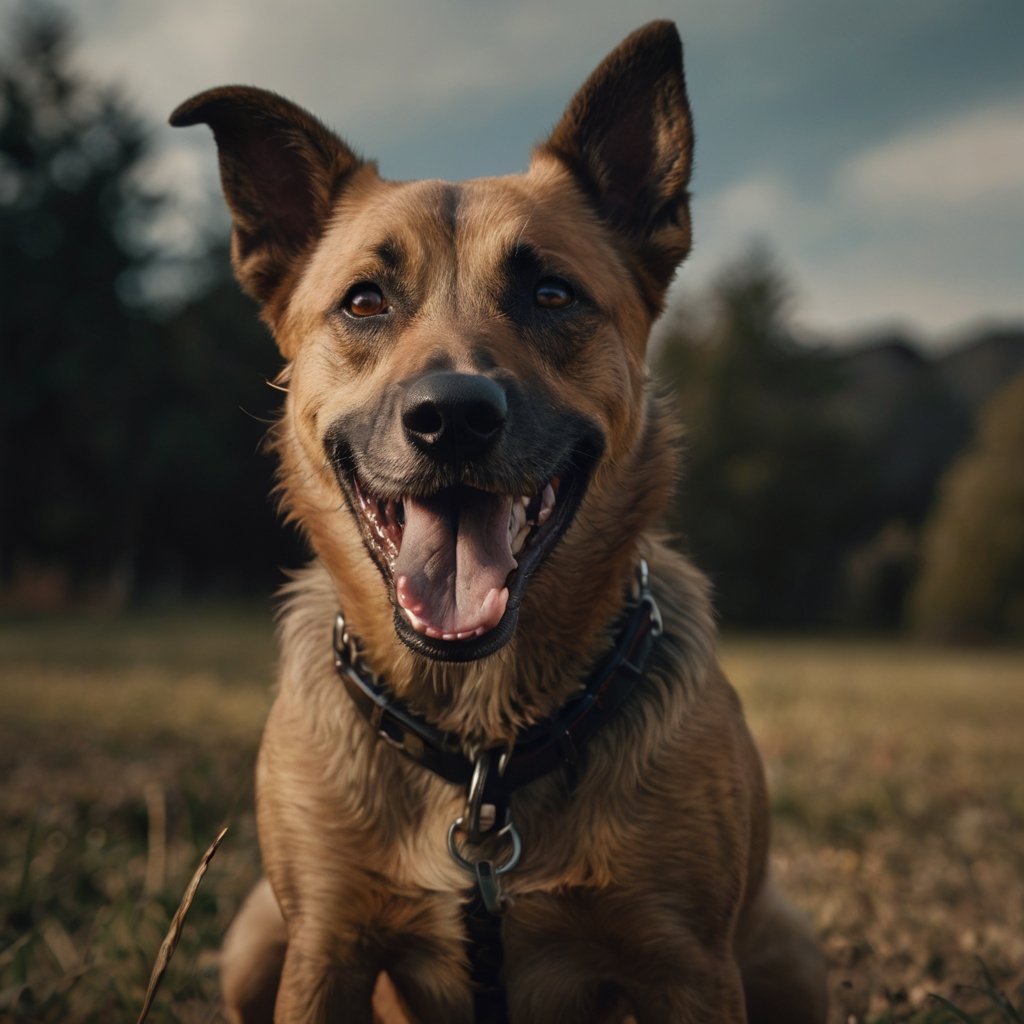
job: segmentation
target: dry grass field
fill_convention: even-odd
[[[269,614],[198,609],[169,616],[0,623],[0,1022],[131,1022],[137,1018],[154,956],[198,858],[223,823],[232,829],[206,875],[149,1021],[218,1022],[216,952],[222,931],[259,871],[252,812],[251,764],[268,702],[274,654]],[[768,766],[776,821],[776,866],[785,886],[816,920],[831,964],[833,1022],[1023,1021],[1024,977],[1024,652],[920,649],[876,642],[726,638],[722,656],[741,693]]]

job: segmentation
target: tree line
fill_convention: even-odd
[[[230,278],[227,252],[215,245],[195,259],[202,267],[190,297],[171,311],[147,299],[145,280],[164,257],[140,229],[167,201],[143,185],[138,169],[151,150],[149,129],[115,86],[86,80],[73,70],[70,26],[54,13],[24,17],[0,58],[0,333],[5,371],[0,377],[0,606],[10,610],[84,603],[111,605],[267,592],[306,555],[300,538],[280,526],[270,498],[273,467],[258,451],[281,398],[268,384],[280,362],[271,339]],[[984,367],[944,372],[900,338],[843,350],[799,341],[790,324],[786,278],[765,251],[755,250],[724,270],[708,294],[674,307],[660,328],[653,364],[662,386],[675,395],[686,430],[685,474],[667,525],[713,579],[725,625],[764,628],[846,625],[874,629],[916,628],[944,635],[1024,634],[1024,385],[1010,371],[1024,369],[1024,331],[981,340]]]
[[[680,308],[667,326],[655,360],[657,372],[678,401],[687,434],[687,465],[670,521],[675,533],[715,583],[725,624],[756,628],[844,626],[872,630],[908,629],[932,637],[966,639],[1024,634],[1024,328],[984,330],[951,352],[927,356],[898,334],[845,347],[796,340],[788,317],[789,287],[768,252],[758,248],[724,271],[700,304]]]

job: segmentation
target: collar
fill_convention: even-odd
[[[508,794],[563,765],[576,772],[584,745],[625,701],[643,677],[650,650],[663,629],[660,611],[651,592],[647,562],[641,559],[637,572],[637,589],[624,606],[614,648],[587,677],[583,691],[573,696],[554,715],[523,730],[510,750],[491,750],[474,760],[467,756],[458,737],[435,727],[389,693],[386,684],[372,673],[361,653],[358,641],[349,633],[341,611],[337,614],[334,632],[335,667],[351,699],[377,735],[415,763],[454,784],[481,789],[483,802],[507,808]]]

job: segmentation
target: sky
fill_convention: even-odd
[[[217,187],[214,147],[206,129],[172,130],[164,123],[177,102],[212,85],[239,82],[275,89],[313,111],[391,178],[438,177],[456,179],[522,170],[532,145],[545,136],[588,73],[629,31],[653,17],[672,17],[683,36],[687,82],[697,133],[694,197],[695,249],[676,280],[682,294],[697,292],[756,241],[768,244],[793,284],[797,324],[837,339],[902,327],[937,345],[981,324],[1024,321],[1024,2],[1017,0],[662,0],[377,0],[371,5],[345,0],[79,0],[69,7],[78,31],[78,63],[92,77],[121,84],[141,115],[152,122],[156,154],[150,169],[156,183],[182,197],[179,216],[165,225],[169,245],[187,236]],[[0,0],[0,19],[16,10],[16,0]]]

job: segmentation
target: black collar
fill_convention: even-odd
[[[583,691],[574,696],[551,717],[520,732],[507,758],[503,749],[497,757],[498,771],[489,773],[506,801],[509,793],[565,764],[575,770],[584,745],[622,704],[642,678],[653,643],[662,631],[661,615],[650,588],[646,561],[640,560],[637,593],[630,596],[622,614],[623,623],[613,649],[587,678]],[[385,685],[372,674],[339,611],[335,622],[334,641],[335,666],[349,695],[377,735],[414,762],[454,784],[469,786],[478,763],[466,755],[457,736],[438,729],[388,693]]]

